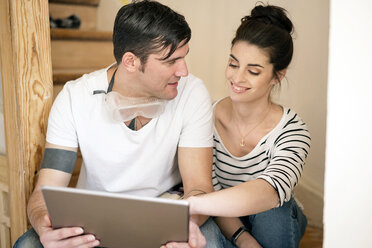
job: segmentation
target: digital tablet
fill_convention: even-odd
[[[63,187],[42,186],[41,188],[53,228],[70,227],[82,227],[85,233],[90,233],[95,235],[100,241],[100,247],[119,248],[127,247],[130,248],[151,248],[158,247],[170,241],[184,242],[188,242],[189,208],[188,201],[159,198],[146,197],[95,191]]]

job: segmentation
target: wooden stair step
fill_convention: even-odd
[[[53,83],[56,84],[63,84],[67,82],[67,81],[74,80],[78,78],[87,73],[89,73],[93,71],[94,70],[88,69],[54,69],[53,72]]]
[[[52,42],[54,40],[82,40],[101,41],[112,41],[112,32],[108,31],[100,31],[88,30],[66,29],[59,29],[54,28],[50,29],[50,30]]]
[[[71,71],[92,71],[98,69],[104,68],[111,64],[115,62],[113,54],[113,47],[111,42],[96,42],[88,41],[90,42],[72,41],[51,41],[52,53],[52,67],[53,71],[63,72],[64,69],[69,75]]]
[[[49,3],[59,3],[68,4],[83,5],[87,5],[98,6],[100,0],[49,0]]]
[[[80,20],[80,25],[79,30],[96,30],[97,28],[97,8],[96,6],[88,5],[70,5],[58,3],[49,3],[49,12],[50,16],[54,19],[63,19],[68,17],[72,15],[77,15]]]
[[[53,71],[58,74],[58,78],[55,79],[60,82],[66,78],[60,80],[61,77],[66,77],[70,80],[73,75],[77,73],[84,73],[98,69],[104,68],[115,62],[113,54],[112,33],[113,32],[71,30],[51,29],[51,41],[52,61]]]

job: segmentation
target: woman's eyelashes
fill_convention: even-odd
[[[261,73],[258,72],[256,72],[249,70],[248,70],[249,73],[253,75],[257,76]]]
[[[254,71],[250,69],[247,69],[247,71],[252,75],[257,76],[261,73],[260,72]],[[240,66],[231,62],[229,62],[228,66],[234,69],[240,68],[238,67]]]

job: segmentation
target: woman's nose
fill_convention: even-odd
[[[236,71],[233,77],[234,84],[235,83],[240,83],[244,82],[246,78],[245,77],[245,71],[240,69]]]

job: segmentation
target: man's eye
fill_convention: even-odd
[[[231,63],[229,63],[229,67],[236,68],[238,68],[238,66]]]

